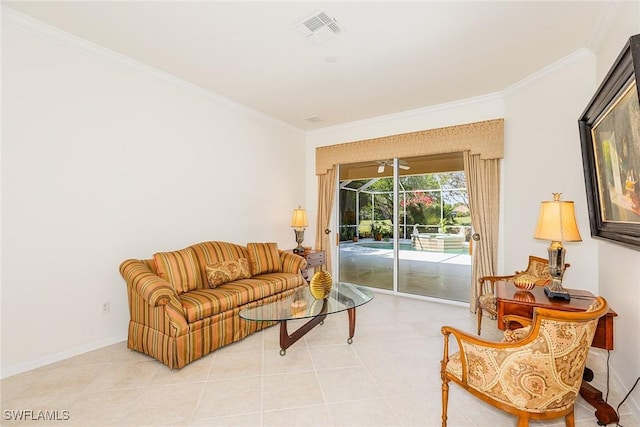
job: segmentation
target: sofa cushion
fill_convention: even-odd
[[[246,258],[240,258],[236,260],[223,261],[206,265],[206,270],[209,287],[213,288],[226,283],[240,279],[249,278],[251,277],[250,272],[249,263]]]
[[[252,276],[267,273],[280,272],[281,268],[280,257],[276,243],[248,243],[247,246],[248,256],[250,263]]]
[[[199,265],[191,248],[187,248],[182,250],[169,252],[159,252],[153,255],[153,257],[158,275],[172,285],[178,294],[202,287],[201,274]]]
[[[248,259],[247,249],[243,246],[228,242],[220,241],[207,241],[191,245],[190,248],[193,250],[197,260],[202,268],[201,271],[201,278],[203,287],[207,287],[208,281],[205,265],[242,258]]]
[[[222,285],[223,289],[233,289],[239,292],[238,303],[242,305],[298,287],[307,283],[301,275],[292,273],[269,273],[255,276],[250,279],[239,280]]]
[[[307,282],[298,274],[288,273],[271,273],[246,279],[241,279],[226,283],[211,289],[199,289],[179,295],[180,300],[188,322],[191,323],[249,303],[263,299],[289,289],[293,289]]]
[[[307,285],[307,283],[301,274],[291,273],[280,272],[276,273],[271,273],[263,274],[253,278],[256,278],[267,282],[270,289],[271,294],[279,293],[289,289],[292,289],[302,285]]]
[[[189,324],[208,317],[211,317],[222,312],[232,309],[238,306],[238,301],[239,291],[232,289],[223,289],[222,286],[212,289],[208,288],[198,289],[179,295],[180,301]]]

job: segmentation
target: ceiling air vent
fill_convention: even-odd
[[[322,121],[322,120],[319,116],[315,115],[313,116],[312,116],[304,118],[306,121],[313,124],[313,123],[317,123]]]
[[[337,22],[334,18],[330,17],[323,11],[319,11],[295,25],[296,30],[305,37],[310,37],[316,43],[325,41],[330,37],[343,31],[342,27]]]

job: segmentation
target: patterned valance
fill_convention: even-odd
[[[436,154],[468,151],[472,154],[479,154],[482,159],[490,159],[503,158],[504,132],[504,118],[485,121],[383,137],[320,147],[316,148],[316,175],[323,175],[335,165],[390,159],[395,157],[404,158]]]

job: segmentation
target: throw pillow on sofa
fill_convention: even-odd
[[[246,258],[240,258],[235,260],[231,260],[208,264],[206,266],[206,274],[210,288],[214,288],[225,283],[237,280],[251,277],[249,263]]]
[[[171,284],[178,294],[190,291],[201,287],[201,275],[199,266],[194,253],[192,249],[187,248],[182,250],[169,252],[160,252],[153,255],[154,262],[155,262],[158,275]]]
[[[276,243],[248,243],[247,246],[248,255],[251,269],[251,275],[257,275],[267,273],[281,272],[280,256]]]

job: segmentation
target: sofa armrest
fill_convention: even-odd
[[[172,286],[154,273],[144,261],[132,259],[123,262],[120,266],[120,273],[125,280],[129,289],[129,301],[132,319],[151,328],[163,331],[174,336],[180,336],[188,333],[189,327],[184,311],[176,293]]]
[[[306,269],[307,263],[306,259],[303,257],[293,253],[280,250],[280,259],[282,272],[300,274],[302,270]]]
[[[130,259],[121,263],[120,268],[120,273],[130,287],[150,305],[156,307],[166,305],[173,299],[177,302],[177,295],[171,284],[154,273],[149,269],[145,263],[139,260]]]

